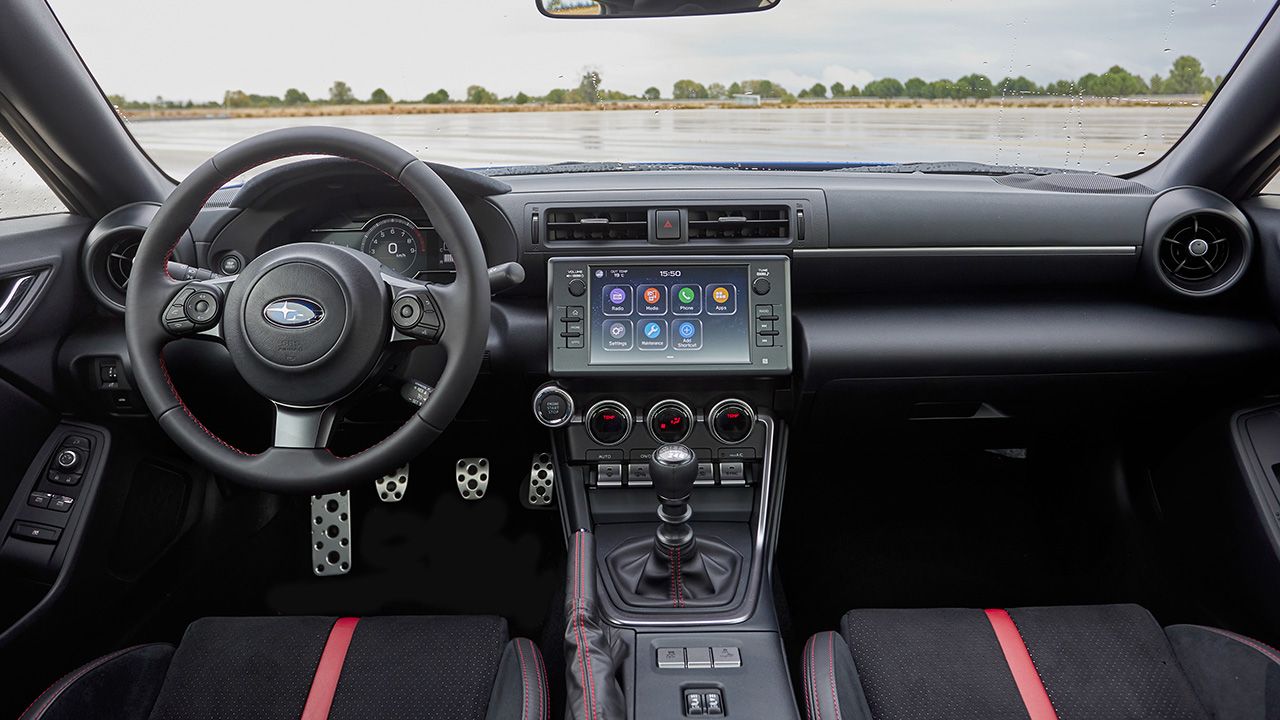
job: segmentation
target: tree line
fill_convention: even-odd
[[[715,81],[705,85],[689,78],[675,81],[668,100],[714,100],[749,94],[790,104],[798,99],[850,98],[855,97],[933,99],[960,99],[1020,96],[1072,96],[1117,97],[1144,95],[1202,94],[1213,90],[1223,79],[1207,77],[1199,60],[1189,54],[1175,59],[1167,75],[1155,74],[1147,80],[1116,65],[1101,74],[1089,73],[1074,81],[1063,79],[1041,86],[1023,76],[1003,78],[997,82],[978,72],[955,79],[925,80],[916,76],[903,81],[888,76],[868,82],[861,88],[854,84],[833,83],[829,88],[820,82],[793,94],[781,85],[765,79],[735,81],[727,85]],[[504,104],[577,104],[664,99],[659,88],[651,85],[640,96],[603,88],[600,72],[587,68],[575,87],[555,88],[542,95],[531,95],[522,91],[503,98],[479,85],[468,86],[464,97],[454,98],[443,87],[416,99],[393,99],[384,88],[375,88],[366,99],[360,99],[350,85],[340,79],[331,84],[327,97],[313,98],[297,88],[289,88],[281,95],[259,95],[238,90],[226,90],[221,101],[196,102],[167,100],[159,96],[152,101],[131,100],[117,94],[108,97],[120,109],[136,110],[182,108],[260,108],[317,105],[342,105],[412,103],[440,104],[461,103],[481,105]]]
[[[1145,95],[1201,94],[1212,91],[1222,80],[1221,76],[1209,79],[1198,59],[1189,55],[1176,58],[1167,75],[1156,74],[1147,80],[1116,65],[1101,74],[1089,73],[1074,81],[1063,79],[1041,86],[1023,76],[1009,77],[996,81],[981,73],[965,75],[956,80],[940,79],[927,81],[917,76],[901,81],[891,76],[869,81],[862,87],[835,82],[829,88],[821,82],[800,90],[793,96],[785,88],[766,80],[744,81],[727,87],[719,83],[705,85],[691,80],[678,80],[673,87],[672,99],[723,99],[742,94],[752,94],[787,102],[798,98],[835,99],[858,97],[932,99],[960,99],[1020,96],[1085,96],[1106,98]]]

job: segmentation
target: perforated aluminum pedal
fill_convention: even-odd
[[[409,479],[409,465],[406,464],[375,481],[376,490],[380,499],[384,502],[399,502],[407,491]]]
[[[312,547],[312,565],[314,574],[318,576],[335,576],[349,573],[352,565],[350,499],[348,490],[322,495],[313,495],[311,499]]]
[[[490,475],[489,461],[485,458],[460,458],[456,465],[456,481],[459,492],[463,499],[474,501],[482,499],[486,493]]]
[[[524,504],[530,507],[545,507],[550,505],[554,497],[555,469],[550,454],[543,452],[533,455],[528,481],[525,485],[523,494]]]

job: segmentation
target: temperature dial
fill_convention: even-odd
[[[673,444],[682,442],[687,438],[692,430],[695,420],[689,407],[683,403],[675,400],[664,400],[657,403],[652,407],[647,415],[647,424],[650,435],[657,441],[664,444]]]
[[[592,440],[602,445],[614,445],[623,441],[630,434],[633,418],[631,413],[625,406],[618,402],[610,400],[606,400],[597,403],[590,408],[585,417],[586,430]]]
[[[754,410],[746,402],[735,399],[727,399],[716,404],[708,415],[708,425],[711,433],[716,439],[725,444],[737,444],[745,441],[754,428],[756,417]]]

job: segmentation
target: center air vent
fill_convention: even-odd
[[[623,242],[646,242],[649,236],[648,223],[648,212],[644,207],[631,208],[557,208],[546,210],[546,235],[548,243],[570,241]]]
[[[708,239],[786,239],[790,237],[790,208],[785,205],[749,205],[745,206],[690,207],[688,211],[689,240]]]
[[[111,286],[123,296],[127,292],[128,282],[132,271],[134,258],[137,252],[140,242],[140,237],[125,235],[109,249],[105,262],[106,277]]]

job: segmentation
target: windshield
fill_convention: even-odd
[[[70,36],[138,141],[160,167],[178,179],[222,147],[272,128],[309,124],[339,125],[377,134],[429,160],[471,167],[603,161],[744,164],[815,162],[841,165],[952,161],[1121,173],[1149,165],[1183,135],[1272,7],[1262,0],[1028,0],[1013,4],[988,0],[785,0],[769,11],[718,17],[592,20],[544,18],[531,0],[445,2],[414,0],[275,2],[228,0],[217,2],[52,0]]]

